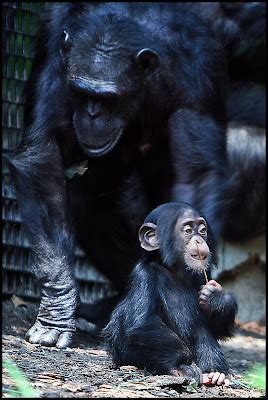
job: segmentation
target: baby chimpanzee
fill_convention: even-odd
[[[233,294],[226,293],[216,281],[210,280],[204,286],[204,267],[209,273],[209,269],[217,264],[216,248],[212,233],[204,217],[187,203],[173,203],[162,204],[152,211],[145,220],[139,231],[140,244],[145,251],[142,259],[132,272],[131,281],[127,295],[118,305],[112,314],[110,322],[103,331],[104,337],[107,341],[115,365],[134,365],[141,369],[145,368],[153,373],[181,375],[196,379],[199,384],[204,383],[215,385],[228,384],[226,377],[228,366],[220,346],[217,340],[232,336],[237,305]]]

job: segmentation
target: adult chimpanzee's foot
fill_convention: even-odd
[[[73,337],[74,331],[71,331],[63,329],[60,330],[56,327],[43,325],[38,319],[33,326],[28,330],[25,336],[26,340],[27,340],[31,343],[36,344],[40,344],[46,346],[55,346],[58,348],[65,348],[70,346]]]
[[[31,343],[39,344],[47,346],[55,346],[59,348],[66,348],[71,344],[73,335],[76,329],[76,326],[74,316],[77,304],[77,289],[72,285],[64,285],[58,286],[50,284],[45,285],[42,289],[42,298],[37,318],[35,323],[28,331],[24,337]]]

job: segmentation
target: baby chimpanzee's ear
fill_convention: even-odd
[[[145,223],[140,227],[139,232],[139,236],[140,244],[142,248],[148,251],[153,251],[159,249],[160,247],[158,239],[156,232],[156,225],[152,223]]]

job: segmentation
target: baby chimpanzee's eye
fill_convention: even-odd
[[[190,225],[186,225],[186,227],[185,225],[183,229],[184,233],[186,233],[187,235],[191,235],[193,232],[193,231]]]
[[[205,225],[204,224],[200,224],[198,228],[198,233],[201,235],[205,235],[207,233],[207,229]]]

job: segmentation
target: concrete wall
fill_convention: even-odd
[[[219,268],[212,273],[212,277],[220,282],[226,291],[235,292],[238,302],[238,313],[237,317],[241,322],[258,321],[265,318],[266,304],[266,244],[265,235],[250,241],[239,244],[234,244],[226,242],[221,242],[218,249],[219,261]]]

